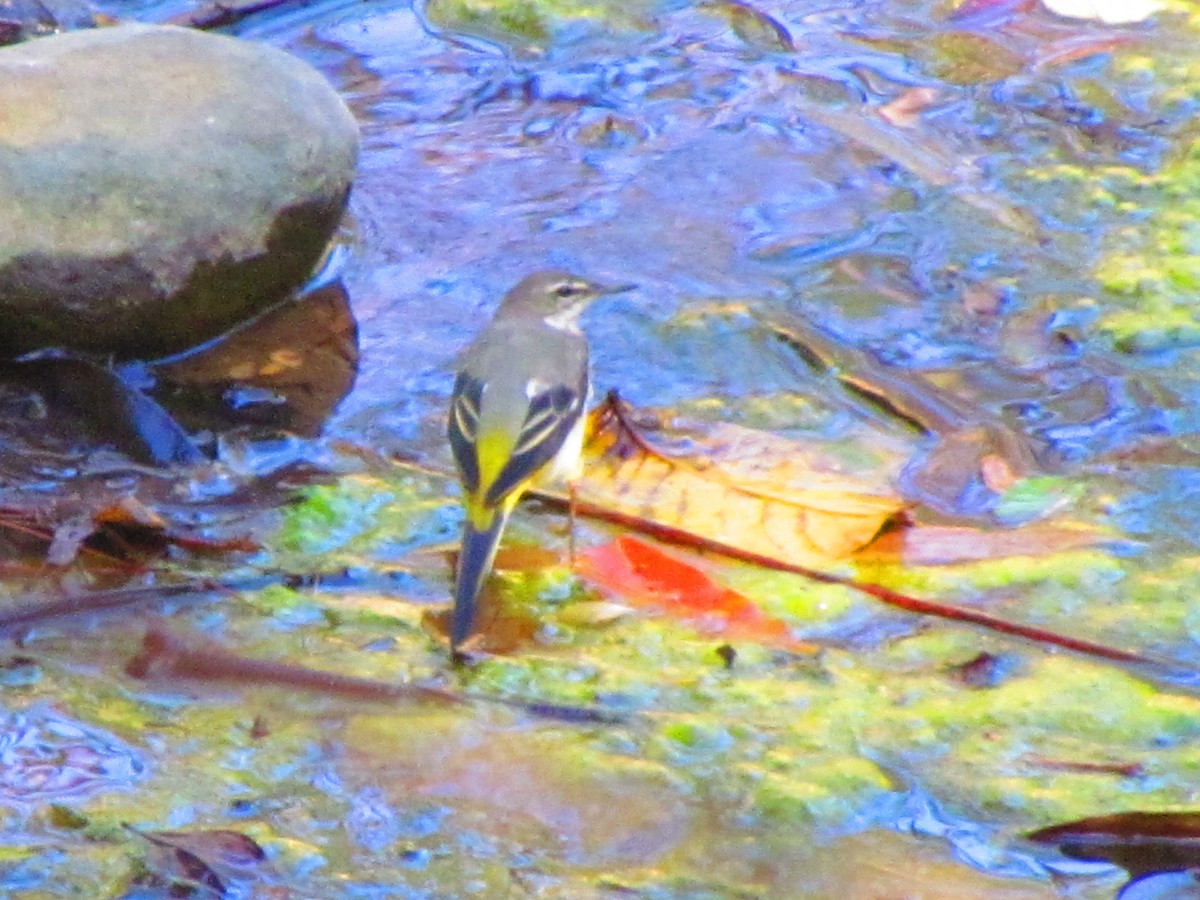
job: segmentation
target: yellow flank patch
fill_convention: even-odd
[[[526,481],[520,485],[503,499],[499,506],[493,507],[486,506],[476,497],[465,498],[464,506],[467,519],[473,529],[480,532],[484,532],[490,528],[496,516],[509,514],[530,483]]]
[[[479,434],[475,444],[479,475],[479,492],[481,496],[486,494],[491,485],[496,481],[512,456],[515,435],[495,430],[489,430]]]
[[[472,499],[465,502],[465,508],[467,519],[473,529],[478,532],[486,532],[499,512],[495,507],[488,507]]]

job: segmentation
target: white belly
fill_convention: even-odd
[[[581,476],[583,465],[582,452],[588,415],[585,411],[579,418],[567,436],[562,446],[538,480],[548,483],[565,481],[569,482],[577,480]]]

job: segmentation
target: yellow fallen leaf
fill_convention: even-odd
[[[590,505],[620,515],[679,530],[708,541],[799,565],[816,566],[844,558],[869,543],[885,524],[902,510],[904,502],[881,485],[860,485],[833,471],[823,471],[814,465],[811,450],[785,438],[729,424],[711,424],[704,434],[689,433],[689,455],[669,455],[654,446],[633,426],[620,402],[611,399],[593,412],[584,475],[577,484],[577,498]]]

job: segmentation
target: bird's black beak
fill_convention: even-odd
[[[597,285],[597,295],[605,296],[629,292],[639,287],[636,283],[625,283],[617,285]]]

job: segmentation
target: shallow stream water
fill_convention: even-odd
[[[364,138],[342,282],[357,332],[353,386],[325,421],[311,458],[348,446],[444,466],[443,416],[457,353],[520,276],[551,265],[638,288],[596,305],[585,318],[597,388],[689,420],[745,425],[886,469],[926,521],[1006,530],[1056,516],[1104,530],[1111,545],[969,566],[906,570],[862,563],[856,575],[1197,667],[1196,554],[1200,326],[1194,318],[1200,22],[1179,10],[1127,25],[1060,17],[1029,2],[864,2],[442,4],[377,3],[289,5],[245,19],[229,32],[285,48],[321,69],[355,112]],[[0,881],[11,896],[72,896],[127,880],[140,845],[119,827],[241,830],[267,847],[271,870],[244,876],[245,896],[335,897],[1108,897],[1123,880],[1116,868],[1073,862],[1020,836],[1055,821],[1128,809],[1194,806],[1200,709],[1192,684],[1164,681],[982,632],[885,611],[862,597],[736,566],[723,576],[831,651],[819,663],[748,642],[726,671],[711,640],[663,618],[590,631],[559,623],[522,651],[452,675],[421,614],[446,596],[458,505],[446,480],[345,467],[349,474],[289,512],[248,568],[406,570],[385,588],[330,597],[278,588],[167,613],[170,621],[252,655],[385,680],[416,678],[486,693],[610,705],[635,716],[631,723],[590,727],[548,723],[489,706],[382,713],[250,686],[197,694],[131,683],[119,669],[145,623],[125,621],[44,636],[5,670],[13,710],[6,753],[4,842],[15,849]],[[982,423],[1019,436],[1023,477],[1039,489],[1023,500],[990,488],[948,437]],[[558,570],[511,577],[539,621],[585,589]],[[787,336],[800,328],[847,354],[815,367]],[[559,547],[560,537],[535,511],[513,523],[518,541]],[[994,683],[971,685],[950,674],[985,653],[1000,661]],[[159,22],[191,6],[112,3],[113,14]],[[852,387],[863,366],[889,404],[870,403]],[[948,399],[944,419],[908,401],[917,394]]]

